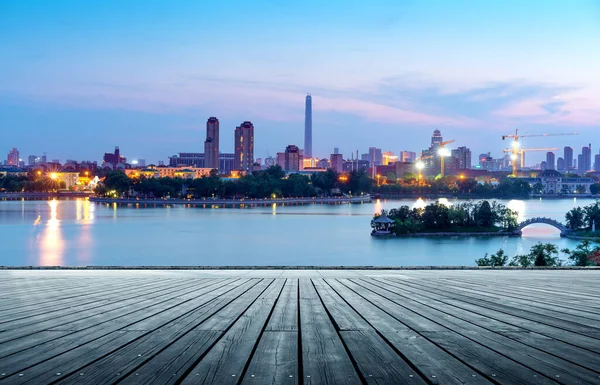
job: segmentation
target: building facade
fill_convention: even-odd
[[[451,155],[452,159],[455,159],[456,167],[459,170],[466,170],[471,168],[471,150],[465,146],[461,146],[451,151]]]
[[[402,162],[412,162],[412,163],[416,162],[417,154],[414,152],[406,151],[402,151],[400,155],[400,159],[398,159]]]
[[[308,158],[312,158],[313,153],[312,152],[312,95],[308,94],[305,101],[305,125],[304,148],[304,157]]]
[[[565,147],[564,148],[564,152],[563,156],[565,165],[565,170],[570,170],[574,169],[573,158],[573,148],[568,146],[567,146]]]
[[[566,166],[565,163],[564,158],[560,157],[558,159],[557,157],[556,168],[559,171],[564,171],[566,170]]]
[[[14,148],[8,153],[7,158],[7,165],[11,166],[15,166],[17,167],[19,166],[20,158],[19,151],[16,149],[18,148]]]
[[[206,124],[206,139],[204,143],[204,168],[219,169],[219,120],[215,117],[210,117]]]
[[[581,192],[585,194],[590,194],[590,186],[595,183],[595,179],[582,177],[568,178],[564,177],[564,175],[555,170],[546,170],[539,173],[536,177],[526,178],[521,178],[526,181],[533,187],[538,183],[542,185],[542,194],[547,195],[572,194],[577,192],[578,190],[582,190]]]
[[[586,147],[582,147],[582,152],[580,156],[578,158],[578,170],[582,172],[585,172],[591,170],[592,166],[591,162],[592,158],[591,151],[591,143],[590,145]]]
[[[235,140],[234,144],[235,152],[235,158],[234,169],[240,171],[252,171],[254,160],[254,125],[249,121],[245,121],[235,129]]]
[[[555,158],[555,154],[552,152],[547,152],[546,155],[546,170],[556,170]]]
[[[342,154],[331,154],[330,157],[330,168],[337,172],[342,172],[343,170],[344,164],[344,160]]]
[[[285,150],[284,155],[284,164],[283,169],[287,172],[299,172],[302,168],[302,156],[300,155],[300,151],[298,147],[294,145],[288,145]]]

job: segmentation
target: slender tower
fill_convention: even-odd
[[[204,168],[219,169],[219,120],[215,117],[210,117],[206,124],[206,139],[204,143]]]
[[[305,111],[305,128],[304,149],[304,158],[312,158],[312,98],[310,94],[307,94],[306,98]]]
[[[254,162],[254,125],[249,121],[245,121],[235,129],[235,140],[234,147],[235,151],[234,168],[235,170],[246,171],[252,171],[252,167]]]

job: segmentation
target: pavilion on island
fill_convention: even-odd
[[[373,220],[374,228],[373,235],[390,235],[392,226],[395,224],[395,221],[391,219],[384,214],[382,214]]]

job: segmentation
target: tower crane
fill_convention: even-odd
[[[521,168],[524,168],[525,164],[525,154],[526,152],[535,151],[556,151],[559,149],[557,148],[520,148],[518,152],[518,157],[521,161],[519,163]],[[511,153],[511,164],[514,156],[514,148],[512,149],[504,149],[503,152],[506,153]]]
[[[519,139],[526,137],[541,137],[554,136],[575,135],[579,134],[575,132],[571,133],[544,134],[519,135],[519,129],[515,129],[515,134],[503,135],[502,140],[509,138],[513,139],[512,146],[511,144],[512,150],[507,151],[513,153],[511,154],[512,166],[512,173],[515,177],[518,172],[518,163],[519,155],[524,156],[524,152],[520,154],[519,150],[520,144]]]
[[[441,161],[441,177],[444,178],[445,174],[445,157],[449,155],[450,155],[446,149],[445,148],[446,145],[455,142],[455,140],[447,140],[449,141],[444,141],[440,143],[440,147],[438,150],[438,154],[440,155]]]

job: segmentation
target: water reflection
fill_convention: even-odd
[[[373,214],[380,214],[383,208],[383,205],[380,199],[377,199],[374,205],[373,210]]]
[[[422,198],[418,198],[416,202],[413,204],[413,208],[420,209],[424,209],[427,205],[425,201]]]
[[[526,205],[524,201],[522,200],[510,200],[507,205],[507,209],[508,208],[517,212],[518,214],[518,221],[521,222],[525,220],[526,216]]]
[[[61,232],[60,221],[58,218],[58,214],[59,200],[52,200],[47,202],[50,208],[50,217],[46,224],[41,236],[39,261],[39,265],[44,266],[59,266],[63,265],[64,243]]]

